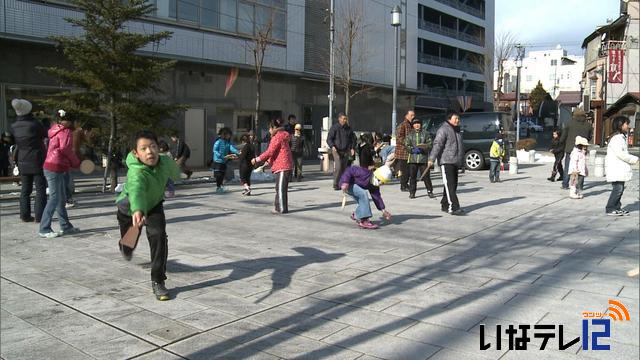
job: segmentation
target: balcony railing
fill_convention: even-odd
[[[439,25],[419,18],[419,28],[423,30],[429,31],[435,33],[452,38],[460,40],[480,46],[484,46],[484,42],[482,38],[475,37],[448,27]]]
[[[478,9],[468,5],[462,3],[458,0],[435,0],[444,4],[462,11],[469,14],[480,18],[485,20],[485,14],[484,9]]]
[[[440,98],[445,98],[461,96],[468,96],[474,99],[479,100],[484,100],[484,93],[482,92],[470,91],[468,90],[463,93],[463,91],[459,90],[440,88],[429,87],[425,85],[419,87],[419,90],[423,95]]]
[[[454,69],[465,71],[468,71],[481,74],[482,70],[478,66],[462,61],[444,58],[426,54],[418,53],[418,62],[425,64]]]

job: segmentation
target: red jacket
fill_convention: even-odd
[[[81,162],[73,150],[73,141],[72,130],[63,126],[60,124],[55,124],[48,130],[49,142],[48,149],[43,168],[52,172],[66,172],[73,168],[78,168]]]
[[[260,162],[267,161],[271,164],[272,172],[275,173],[294,169],[293,167],[292,155],[289,144],[290,134],[282,129],[279,129],[275,135],[271,139],[267,150],[256,158]]]

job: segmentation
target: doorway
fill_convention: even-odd
[[[184,123],[185,133],[184,142],[189,145],[191,151],[191,155],[187,163],[191,167],[199,168],[205,166],[205,156],[206,140],[205,136],[206,132],[205,125],[205,109],[190,108],[185,113]]]

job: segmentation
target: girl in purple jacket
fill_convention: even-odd
[[[367,168],[356,166],[352,166],[346,169],[340,180],[340,186],[343,192],[354,198],[358,204],[354,213],[351,214],[351,219],[355,221],[361,229],[377,229],[378,225],[370,221],[372,214],[368,196],[369,193],[377,209],[382,211],[383,217],[387,220],[391,220],[391,215],[386,209],[380,191],[380,186],[390,181],[392,177],[392,173],[389,167],[385,165],[379,168],[374,172]]]

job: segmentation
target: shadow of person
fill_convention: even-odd
[[[466,213],[470,213],[479,209],[488,207],[495,206],[514,201],[520,200],[526,198],[522,196],[515,196],[515,197],[496,199],[480,203],[478,203],[463,207]]]
[[[292,256],[282,256],[243,260],[220,264],[204,266],[193,266],[177,262],[173,260],[169,260],[167,265],[168,272],[177,273],[184,272],[217,271],[231,270],[230,274],[223,278],[214,279],[199,283],[174,288],[173,290],[176,294],[183,292],[222,284],[251,277],[265,270],[273,270],[271,277],[272,283],[272,288],[267,294],[256,300],[257,304],[271,295],[276,291],[284,289],[290,285],[292,278],[296,271],[309,264],[330,262],[346,255],[343,253],[327,253],[321,250],[309,247],[296,247],[291,249],[301,254]]]

